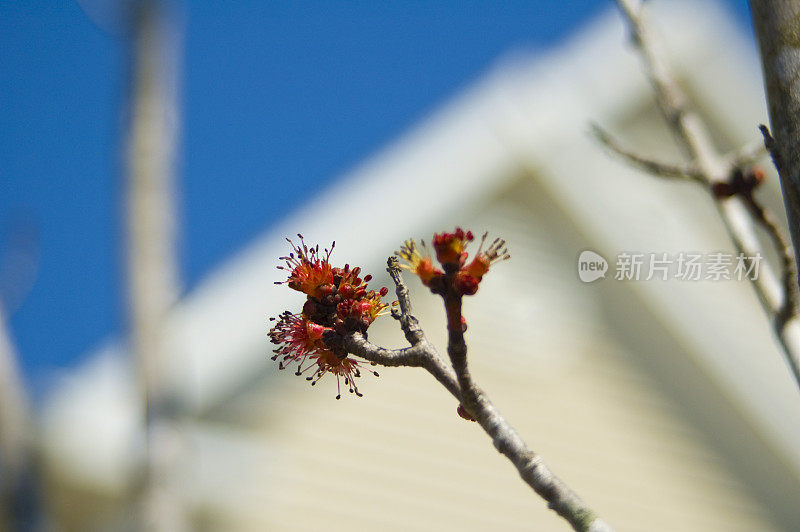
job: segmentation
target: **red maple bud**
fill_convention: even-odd
[[[321,341],[324,333],[324,332],[329,329],[325,327],[316,323],[306,321],[306,331],[308,338],[317,344]]]
[[[474,277],[479,280],[489,271],[490,262],[484,255],[478,255],[468,264],[462,268],[462,271]]]
[[[428,250],[424,242],[421,243],[424,253],[412,238],[404,243],[400,250],[394,253],[405,261],[400,267],[407,269],[420,277],[420,279],[425,286],[429,286],[434,279],[443,276],[443,271],[434,267]]]
[[[293,314],[287,311],[279,316],[278,322],[269,332],[271,342],[280,346],[274,350],[275,354],[271,359],[276,360],[280,357],[282,358],[279,365],[280,369],[284,369],[287,365],[293,362],[298,362],[298,369],[310,356],[312,357],[320,348],[324,348],[322,337],[326,328],[318,324],[309,321],[305,316]]]
[[[338,293],[342,298],[346,299],[350,299],[354,297],[356,290],[352,285],[348,284],[341,284]]]
[[[484,252],[482,249],[488,233],[483,233],[480,245],[474,259],[461,270],[481,282],[483,276],[488,272],[491,264],[511,258],[505,247],[505,241],[497,237],[488,248]]]
[[[433,266],[429,253],[423,241],[424,255],[413,239],[407,240],[396,254],[406,262],[400,266],[418,275],[424,284],[436,293],[443,293],[448,289],[445,285],[445,279],[451,279],[452,289],[461,295],[472,295],[476,293],[480,282],[493,263],[510,258],[503,240],[497,237],[485,251],[483,249],[488,233],[483,233],[477,253],[471,262],[467,263],[466,247],[474,238],[473,233],[457,227],[452,233],[434,233],[433,243],[439,262],[450,267],[450,274],[456,265],[459,269],[452,278],[446,277],[443,271]]]
[[[765,174],[761,168],[757,167],[753,167],[745,171],[737,167],[731,174],[727,181],[716,181],[711,184],[711,189],[714,196],[718,199],[723,199],[731,197],[738,194],[747,197],[751,197],[754,189],[764,182],[766,178]]]
[[[388,305],[380,300],[381,296],[371,290],[362,297],[364,298],[347,300],[342,301],[337,307],[337,313],[340,318],[344,319],[348,317],[352,317],[360,320],[364,320],[367,325],[371,324],[378,316],[385,314],[384,312]]]
[[[765,181],[766,175],[762,169],[758,167],[754,167],[750,169],[747,175],[747,179],[752,181],[756,185],[760,184]]]
[[[443,272],[439,269],[433,266],[432,262],[430,257],[425,257],[417,266],[415,272],[420,278],[424,285],[429,286],[433,279],[434,279],[443,275]]]
[[[311,322],[303,316],[295,315],[287,311],[281,315],[278,322],[271,330],[269,334],[272,342],[279,345],[275,350],[274,360],[281,358],[279,365],[280,370],[286,369],[290,364],[297,363],[296,375],[303,375],[314,369],[306,378],[313,386],[327,373],[333,373],[337,379],[338,400],[341,396],[341,378],[351,393],[361,396],[354,379],[361,376],[361,370],[366,363],[337,354],[328,349],[322,337],[332,329]],[[370,370],[377,377],[377,372]]]
[[[468,421],[470,421],[474,422],[477,420],[462,406],[464,405],[459,404],[457,408],[457,414],[462,418]]]
[[[332,267],[329,261],[332,248],[321,253],[318,246],[312,248],[307,245],[300,234],[300,246],[287,239],[294,251],[281,259],[287,263],[281,269],[290,271],[287,280],[275,284],[284,284],[307,295],[301,315],[284,312],[269,333],[272,343],[277,344],[273,360],[280,358],[279,369],[285,369],[289,364],[297,363],[297,375],[311,373],[307,378],[314,386],[327,372],[336,375],[338,392],[337,399],[341,397],[341,378],[349,387],[349,391],[361,397],[353,379],[360,377],[364,362],[349,358],[345,346],[345,335],[354,332],[365,333],[370,324],[379,316],[384,314],[388,305],[380,300],[389,292],[385,287],[377,291],[367,289],[367,284],[372,278],[371,274],[360,278],[361,268],[346,265],[342,268]]]
[[[442,265],[460,263],[464,258],[462,255],[468,242],[472,241],[474,237],[471,231],[465,232],[458,226],[453,233],[438,233],[434,235],[432,244],[436,253],[437,259]]]
[[[294,251],[287,256],[279,257],[286,262],[286,266],[278,266],[278,269],[289,270],[290,274],[287,280],[276,284],[286,283],[290,288],[300,291],[310,296],[318,298],[324,297],[325,293],[320,291],[320,287],[332,284],[334,279],[333,270],[329,262],[330,255],[335,245],[335,241],[329,249],[324,249],[324,255],[320,253],[319,246],[309,247],[305,244],[302,235],[298,234],[301,243],[297,245],[287,238]]]
[[[463,295],[474,295],[478,289],[480,281],[476,278],[463,270],[456,272],[453,282],[453,287],[458,294]]]

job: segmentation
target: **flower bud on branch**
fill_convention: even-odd
[[[344,336],[356,332],[366,336],[367,329],[378,316],[384,315],[388,305],[380,300],[389,292],[385,286],[378,291],[368,290],[367,283],[373,278],[369,275],[360,278],[361,271],[360,267],[352,268],[347,264],[342,268],[330,265],[330,257],[335,244],[320,253],[319,246],[307,247],[302,236],[298,234],[301,243],[297,245],[287,238],[294,251],[281,259],[287,264],[278,268],[289,272],[288,280],[279,282],[305,294],[307,299],[299,316],[287,311],[280,315],[277,323],[269,332],[271,342],[278,345],[272,360],[280,359],[278,369],[285,369],[288,365],[296,363],[298,376],[311,372],[306,378],[313,386],[326,374],[331,373],[337,377],[337,399],[341,399],[341,379],[347,387],[349,392],[362,397],[354,380],[360,376],[366,362],[349,357],[344,345]],[[369,370],[377,377],[377,372]]]

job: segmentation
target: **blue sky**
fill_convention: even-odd
[[[613,3],[604,0],[407,1],[292,2],[252,0],[216,2],[196,0],[182,5],[185,30],[182,73],[181,220],[181,265],[185,291],[191,290],[204,275],[297,205],[314,189],[327,186],[365,157],[385,145],[483,73],[498,57],[515,49],[541,50],[560,42]],[[125,331],[121,204],[121,158],[127,51],[124,41],[94,24],[75,1],[14,0],[0,3],[0,245],[0,296],[11,312],[10,323],[27,379],[38,391],[52,372],[71,367],[105,338]],[[750,32],[746,0],[725,0],[744,30]],[[23,259],[35,255],[35,275]]]

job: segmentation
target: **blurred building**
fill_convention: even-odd
[[[696,185],[654,179],[609,156],[588,134],[591,121],[604,125],[634,150],[670,161],[681,157],[658,112],[619,17],[611,11],[563,45],[541,54],[513,53],[417,127],[313,199],[223,267],[180,303],[168,325],[172,350],[170,383],[189,414],[178,426],[184,446],[173,469],[182,500],[198,530],[564,530],[568,527],[528,489],[479,428],[458,418],[454,399],[421,369],[383,369],[380,378],[365,376],[359,386],[365,397],[346,396],[335,402],[335,385],[325,378],[314,388],[270,361],[267,317],[300,308],[302,296],[272,283],[280,278],[277,258],[287,252],[284,236],[302,232],[309,242],[337,243],[333,262],[359,264],[386,286],[385,260],[407,237],[429,238],[432,232],[459,225],[506,238],[513,259],[497,266],[465,306],[471,362],[475,377],[532,448],[617,530],[794,530],[800,520],[800,399],[751,287],[742,281],[616,281],[612,264],[620,253],[734,252],[710,200]],[[64,530],[115,530],[126,516],[141,439],[134,371],[122,344],[110,344],[58,386],[46,405],[43,428],[49,499]],[[652,6],[672,63],[723,149],[757,140],[757,124],[766,121],[757,58],[749,41],[713,3],[684,1]],[[444,318],[440,302],[410,278],[415,309],[431,339],[444,349]],[[586,285],[577,278],[577,256],[589,248],[612,262],[608,278]],[[390,348],[404,345],[402,335],[391,318],[374,323],[369,338]],[[774,177],[765,198],[778,213],[783,207]]]

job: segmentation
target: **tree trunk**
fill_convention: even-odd
[[[779,172],[791,238],[794,246],[796,264],[800,264],[800,181],[800,3],[796,0],[750,0],[751,13],[761,55],[770,122],[775,144],[771,151]]]

